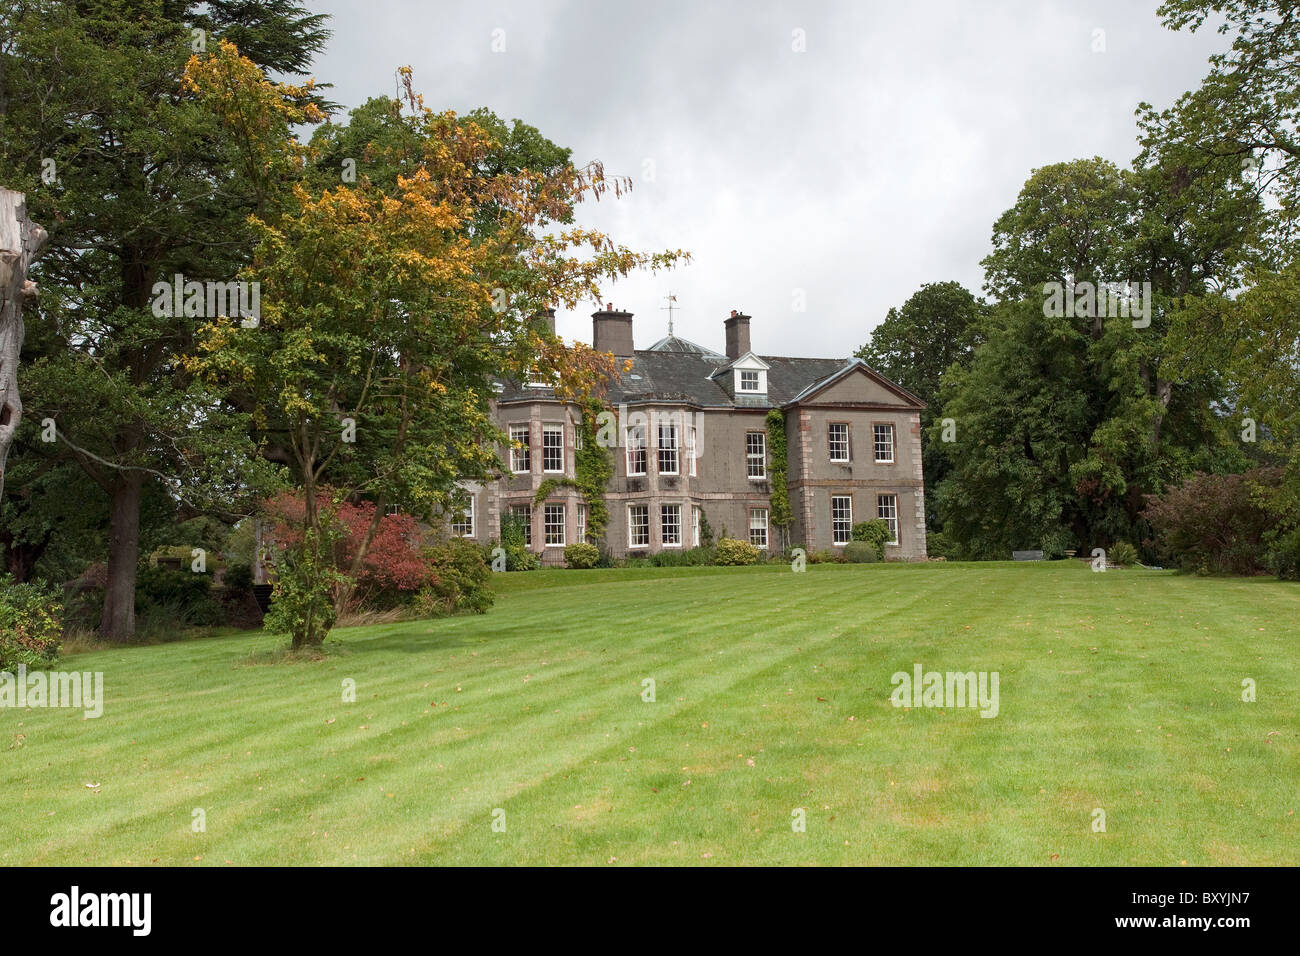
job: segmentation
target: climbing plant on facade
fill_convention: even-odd
[[[769,483],[771,487],[769,521],[781,530],[782,550],[787,547],[788,530],[792,520],[792,513],[788,492],[788,455],[784,416],[779,409],[772,409],[766,416],[767,439],[771,459]]]
[[[598,441],[598,420],[604,408],[599,399],[590,397],[582,403],[578,429],[581,439],[575,451],[575,479],[564,477],[546,479],[539,486],[534,499],[535,504],[541,504],[558,487],[572,487],[582,492],[587,508],[587,535],[594,540],[601,540],[608,523],[608,509],[604,497],[606,487],[613,474],[613,465],[609,453]]]

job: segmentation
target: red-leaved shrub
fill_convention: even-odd
[[[435,581],[433,569],[425,557],[422,532],[414,518],[405,513],[380,516],[378,527],[358,571],[349,605],[354,608],[376,606],[393,606]],[[334,563],[338,570],[349,575],[375,515],[375,504],[365,501],[358,503],[342,502],[333,513],[333,519],[342,532],[334,549]],[[305,502],[291,493],[285,493],[266,503],[266,512],[275,522],[272,532],[273,545],[281,548],[296,545],[301,539],[305,514]],[[324,515],[331,506],[328,491],[318,495],[318,507]]]
[[[1155,531],[1155,546],[1165,562],[1190,570],[1244,574],[1260,573],[1267,567],[1268,533],[1277,522],[1268,505],[1269,496],[1278,487],[1282,470],[1274,468],[1257,468],[1242,474],[1196,474],[1178,486],[1170,486],[1161,496],[1149,495],[1143,515]]]

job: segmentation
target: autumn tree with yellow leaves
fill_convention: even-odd
[[[429,109],[413,89],[409,69],[400,72],[406,92],[354,163],[335,166],[324,141],[302,146],[292,136],[294,92],[280,91],[232,47],[224,44],[210,55],[192,59],[186,81],[227,119],[229,134],[239,137],[264,190],[262,208],[253,219],[259,242],[245,277],[261,284],[261,312],[255,327],[237,318],[221,319],[204,329],[190,367],[242,398],[254,415],[264,447],[286,465],[304,505],[301,544],[281,561],[273,627],[291,634],[294,648],[321,644],[351,588],[348,570],[330,567],[331,508],[319,504],[326,489],[335,501],[363,497],[376,503],[374,524],[353,559],[361,562],[387,505],[395,504],[423,517],[451,504],[458,479],[490,476],[498,465],[495,447],[504,438],[490,415],[493,379],[547,376],[575,400],[600,391],[614,370],[611,356],[559,340],[534,319],[544,308],[599,297],[601,283],[640,269],[669,267],[686,254],[676,251],[648,254],[617,246],[607,235],[573,224],[573,208],[585,199],[622,193],[631,183],[608,177],[598,163],[542,171],[505,169],[486,161],[497,143],[492,133],[471,119]]]

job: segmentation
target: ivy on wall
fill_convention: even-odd
[[[771,462],[769,481],[771,490],[769,522],[781,529],[783,549],[786,544],[786,538],[792,515],[788,492],[788,453],[784,414],[778,409],[771,409],[766,416],[767,439]]]
[[[605,410],[598,399],[590,398],[582,403],[578,429],[582,438],[581,447],[575,450],[575,478],[559,477],[548,478],[540,484],[534,498],[535,504],[540,504],[559,487],[570,487],[581,491],[587,506],[587,535],[597,541],[601,541],[610,517],[604,497],[608,483],[613,475],[613,462],[609,453],[597,440],[599,415]]]

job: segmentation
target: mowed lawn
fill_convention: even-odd
[[[282,640],[256,633],[70,656],[62,668],[104,672],[107,699],[101,719],[55,710],[0,710],[0,864],[852,864],[1300,864],[1300,587],[1268,580],[1206,579],[1139,570],[1092,572],[1084,561],[1032,564],[818,565],[799,575],[784,567],[539,572],[496,576],[498,603],[488,615],[338,630],[325,661],[259,664]],[[890,676],[920,663],[927,670],[1000,672],[999,714],[985,719],[972,709],[894,708]],[[1257,701],[1241,700],[1245,678],[1256,681]],[[342,702],[345,679],[356,681],[356,703]],[[1096,808],[1105,812],[1105,832],[1093,832]],[[203,810],[205,831],[193,832],[194,810]],[[795,810],[804,810],[806,830],[794,831]],[[654,680],[655,701],[644,701],[645,679]]]

